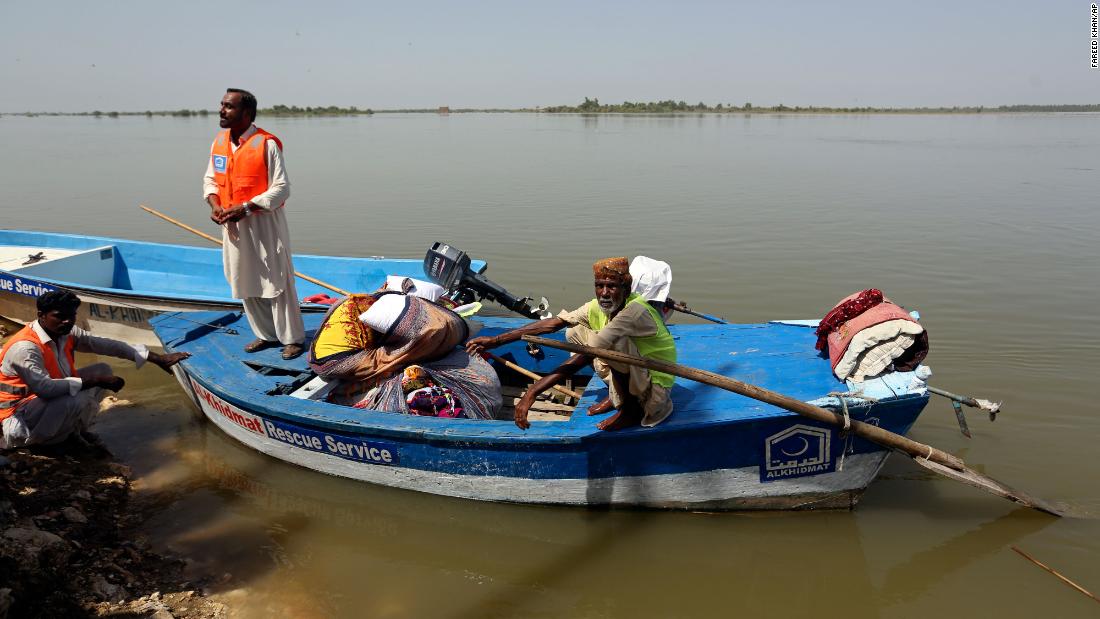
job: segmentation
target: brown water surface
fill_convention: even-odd
[[[106,412],[99,428],[113,450],[141,476],[140,491],[155,495],[164,507],[148,526],[154,540],[189,556],[196,573],[230,574],[221,592],[245,616],[483,617],[666,617],[746,614],[875,617],[976,616],[1096,616],[1098,605],[1008,550],[1017,545],[1092,591],[1100,591],[1099,461],[1093,458],[1100,422],[1095,400],[1100,344],[1096,322],[1100,300],[1100,217],[1096,213],[1100,118],[1091,114],[999,115],[605,117],[453,114],[260,121],[284,140],[293,191],[288,210],[295,250],[306,253],[419,257],[434,240],[445,240],[490,263],[488,276],[517,293],[549,296],[555,307],[573,307],[591,297],[589,264],[598,256],[646,254],[673,264],[674,294],[698,309],[736,321],[818,317],[849,292],[873,286],[921,314],[930,334],[933,385],[1006,403],[996,424],[969,410],[973,440],[961,437],[947,401],[933,400],[912,436],[955,453],[979,470],[1045,498],[1066,502],[1083,517],[1054,520],[892,459],[855,512],[748,515],[585,510],[484,504],[376,487],[313,473],[255,454],[195,418],[178,385],[154,368],[136,372],[119,365],[129,383],[122,395],[135,404]],[[211,119],[5,118],[0,119],[0,207],[6,226],[200,244],[136,208],[140,201],[211,233],[199,185],[215,124]]]

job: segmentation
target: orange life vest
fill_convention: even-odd
[[[0,421],[14,414],[19,404],[37,397],[29,392],[28,387],[21,377],[17,374],[9,375],[0,371]],[[36,344],[41,352],[44,364],[50,376],[56,379],[65,378],[52,347],[42,343],[37,334],[29,323],[7,341],[0,352],[0,364],[14,343],[21,341],[30,341]],[[63,350],[70,369],[75,368],[74,350],[75,344],[75,338],[68,337]]]
[[[257,126],[256,132],[245,141],[234,152],[229,129],[221,131],[217,136],[211,150],[211,160],[221,206],[225,208],[241,204],[261,194],[268,189],[268,172],[266,158],[266,140],[274,140],[277,146],[282,150],[282,142],[275,136]]]

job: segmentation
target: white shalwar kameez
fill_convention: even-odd
[[[290,185],[286,173],[281,151],[273,140],[267,140],[265,153],[268,176],[268,189],[249,200],[258,210],[239,220],[222,226],[224,272],[234,298],[242,299],[247,319],[256,337],[268,341],[279,341],[282,345],[304,343],[304,330],[295,283],[287,221],[283,207],[290,194]],[[211,157],[204,179],[204,198],[218,191]],[[238,139],[243,145],[257,130],[253,124]],[[230,142],[234,153],[239,146]],[[223,209],[236,205],[222,204]]]

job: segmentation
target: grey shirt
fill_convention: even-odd
[[[75,350],[133,360],[139,368],[147,359],[148,349],[143,345],[132,346],[120,341],[94,336],[75,325],[70,333],[53,341],[36,320],[30,324],[42,343],[52,349],[58,361],[63,377],[58,379],[52,378],[46,368],[41,350],[33,342],[24,340],[13,344],[0,362],[0,372],[9,375],[18,374],[27,385],[30,392],[44,399],[50,399],[66,395],[74,395],[82,389],[84,383],[76,374],[76,369],[70,367],[63,351],[69,338],[75,338]]]

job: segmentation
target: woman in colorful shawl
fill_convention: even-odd
[[[501,388],[498,376],[491,366],[480,357],[471,356],[458,347],[468,336],[468,324],[452,311],[420,298],[391,292],[371,295],[352,295],[329,310],[310,349],[310,365],[320,376],[342,380],[331,399],[335,403],[392,412],[409,413],[401,381],[405,367],[415,364],[423,367],[436,385],[450,390],[461,404],[464,417],[490,420],[498,415],[502,406]],[[396,318],[385,332],[372,329],[358,319],[384,295],[396,295],[405,302]]]

